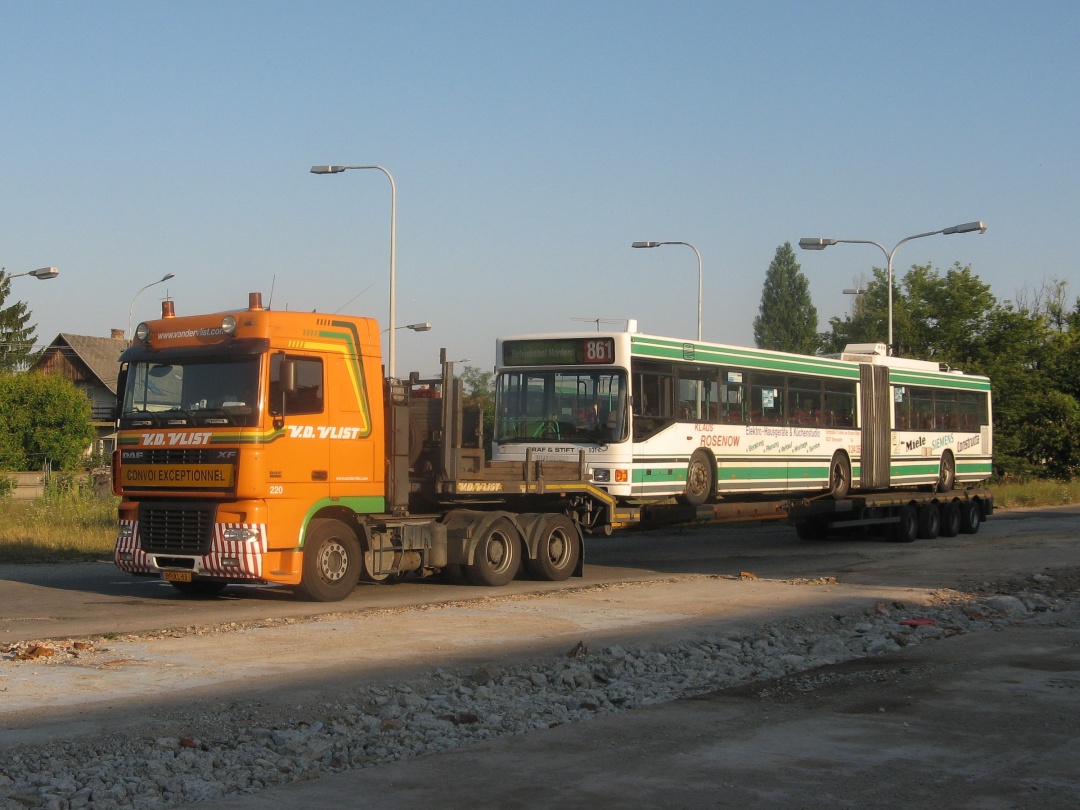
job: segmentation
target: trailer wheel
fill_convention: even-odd
[[[940,505],[940,509],[941,515],[939,535],[943,537],[954,537],[960,533],[961,527],[961,511],[959,505],[953,501],[948,501]]]
[[[326,602],[343,600],[352,591],[358,580],[361,569],[361,552],[359,543],[352,529],[342,521],[334,519],[315,519],[310,522],[306,535],[303,550],[301,582],[297,590],[301,598],[311,601]]]
[[[917,509],[909,503],[900,508],[898,515],[899,521],[893,525],[892,534],[892,540],[896,542],[907,543],[913,542],[917,538],[919,531],[919,517]]]
[[[850,490],[852,477],[850,461],[845,453],[837,452],[833,457],[830,464],[829,487],[829,493],[834,499],[839,500],[847,496]]]
[[[189,582],[180,582],[170,581],[169,584],[175,588],[178,592],[186,596],[196,597],[199,596],[216,596],[223,592],[228,583],[224,582],[209,580],[196,580]]]
[[[939,476],[937,486],[937,491],[943,493],[952,491],[955,485],[956,477],[955,459],[953,455],[949,450],[942,455],[939,467]]]
[[[577,566],[581,548],[580,537],[576,525],[569,516],[562,514],[542,515],[538,520],[535,528],[537,541],[535,559],[526,559],[525,563],[530,575],[537,579],[552,581],[563,581],[570,577]]]
[[[708,452],[701,450],[696,450],[692,455],[688,465],[685,490],[680,499],[688,505],[698,506],[707,502],[714,493],[716,485],[716,467]]]
[[[473,561],[466,569],[466,576],[472,584],[496,587],[505,585],[515,578],[520,566],[521,552],[521,537],[512,522],[504,516],[491,522],[478,538],[473,555]]]
[[[922,505],[918,510],[918,535],[920,539],[936,539],[940,530],[941,517],[937,506],[932,503]]]
[[[979,503],[976,500],[972,499],[960,504],[961,522],[960,531],[965,534],[974,534],[978,532],[982,521],[982,514]]]

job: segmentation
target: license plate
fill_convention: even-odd
[[[182,572],[166,571],[161,574],[164,581],[179,582],[193,582],[192,572]]]

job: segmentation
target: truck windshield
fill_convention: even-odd
[[[151,420],[154,424],[175,424],[178,418],[194,424],[222,424],[246,426],[257,425],[259,420],[258,405],[260,356],[255,355],[225,358],[190,359],[172,358],[166,361],[134,361],[128,368],[121,421]]]
[[[586,443],[607,443],[624,441],[627,437],[627,389],[625,371],[560,370],[502,372],[499,376],[496,387],[496,419],[494,440],[498,443],[531,442]]]

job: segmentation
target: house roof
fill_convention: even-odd
[[[50,356],[59,353],[69,358],[74,354],[87,368],[111,393],[115,394],[119,369],[119,356],[129,344],[125,338],[107,338],[60,333],[42,353],[32,368],[37,369],[44,365]]]

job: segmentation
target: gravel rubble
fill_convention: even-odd
[[[676,644],[589,649],[584,641],[560,656],[511,667],[483,666],[460,671],[436,668],[401,683],[356,687],[345,700],[314,706],[297,705],[290,718],[257,702],[236,702],[221,712],[175,711],[155,722],[171,732],[164,736],[113,733],[14,748],[0,752],[0,810],[95,808],[163,808],[235,795],[337,772],[444,751],[505,735],[527,733],[749,683],[769,682],[756,693],[763,699],[783,700],[785,690],[804,690],[823,685],[822,679],[851,677],[812,671],[822,666],[883,655],[955,635],[1031,623],[1080,604],[1079,570],[1035,574],[1021,581],[967,583],[968,592],[936,591],[928,604],[880,602],[865,611],[778,622]],[[63,656],[94,654],[93,644],[36,642],[10,646],[0,653],[13,661],[39,647]],[[49,654],[39,652],[27,659],[26,667]]]

